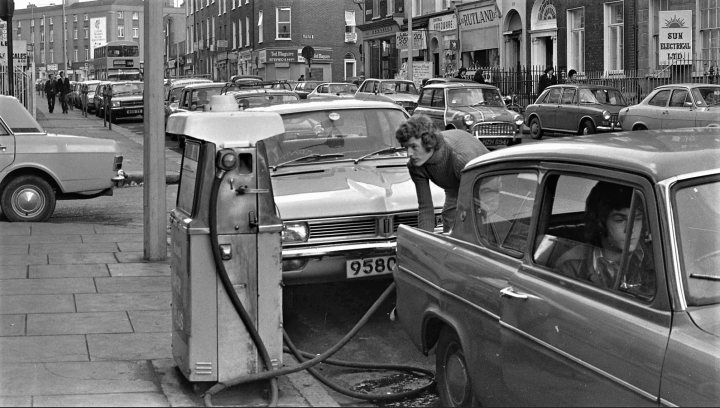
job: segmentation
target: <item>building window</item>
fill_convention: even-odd
[[[132,31],[133,38],[139,38],[139,28],[133,26]]]
[[[45,42],[45,33],[46,32],[42,31],[40,32],[41,42]]]
[[[122,11],[117,11],[116,14],[118,20],[120,20],[124,19],[124,12]]]
[[[74,49],[73,60],[75,61],[79,61],[78,54],[78,49],[76,48]]]
[[[716,64],[720,57],[720,3],[715,0],[700,0],[700,6],[701,12],[699,17],[700,21],[701,49],[702,58],[706,61],[715,61]],[[717,64],[714,70],[718,70]]]
[[[231,0],[231,4],[233,11],[236,7],[236,0]]]
[[[135,21],[139,20],[139,13],[137,12],[133,12],[132,15],[132,20],[136,20]]]
[[[84,21],[89,21],[89,18],[87,14],[84,14]]]
[[[124,38],[124,26],[120,25],[117,28],[118,38]]]
[[[236,49],[237,47],[237,22],[233,22],[232,25],[232,49]]]
[[[567,54],[568,56],[568,69],[574,69],[579,72],[584,72],[584,8],[567,10],[568,32]]]
[[[76,40],[78,39],[78,31],[79,30],[75,29],[73,31],[73,39]]]
[[[45,51],[46,50],[42,49],[40,51],[40,59],[41,63],[45,64],[46,62],[46,58]]]
[[[249,46],[250,36],[250,31],[251,27],[249,17],[246,17],[245,26],[245,46]]]
[[[84,28],[84,38],[87,39],[89,38],[89,30],[88,28]]]
[[[50,49],[50,63],[55,63],[54,58],[54,49]]]
[[[35,42],[35,33],[33,32],[31,32],[31,37],[30,35],[31,40],[30,40],[33,45]]]
[[[51,17],[49,17],[49,25],[53,25],[53,18]]]
[[[605,12],[605,36],[604,41],[605,47],[605,60],[604,62],[605,70],[610,72],[615,71],[620,71],[624,69],[623,57],[624,49],[624,41],[623,33],[624,25],[623,2],[617,2],[613,3],[606,3],[604,8]]]
[[[261,9],[258,14],[258,43],[262,43],[263,41],[263,12]]]
[[[54,30],[52,29],[50,29],[49,33],[50,37],[49,42],[54,42]]]
[[[276,8],[276,40],[284,39],[291,40],[291,9],[288,7],[283,7],[281,8]]]
[[[85,61],[88,61],[90,58],[89,47],[87,46],[85,46]]]
[[[73,15],[73,22],[77,22],[78,20],[77,15]]]
[[[32,20],[30,21],[31,27],[35,27],[35,20]]]

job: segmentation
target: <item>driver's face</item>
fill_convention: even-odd
[[[606,220],[607,234],[607,242],[613,250],[622,251],[625,245],[625,241],[630,223],[629,219],[630,215],[630,208],[625,208],[620,210],[614,210],[610,212]],[[632,227],[632,234],[629,246],[629,251],[635,251],[640,238],[642,227],[643,215],[640,211],[636,211]]]

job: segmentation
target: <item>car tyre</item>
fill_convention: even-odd
[[[588,120],[584,120],[581,125],[579,132],[580,135],[585,135],[594,134],[596,133],[596,129],[592,121]]]
[[[47,181],[40,177],[32,175],[22,175],[13,179],[4,187],[0,201],[0,206],[3,212],[9,221],[20,222],[42,222],[47,220],[51,216],[54,211],[56,203],[55,193],[50,185]]]
[[[454,330],[446,326],[441,330],[436,350],[436,376],[438,393],[441,401],[441,406],[452,407],[471,407],[477,405],[473,394],[472,385],[467,364],[462,346],[458,337]]]
[[[543,135],[543,131],[538,118],[537,117],[533,117],[530,122],[529,126],[530,132],[530,136],[534,139],[539,140],[541,139]]]

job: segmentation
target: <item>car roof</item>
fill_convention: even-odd
[[[616,87],[598,84],[582,83],[565,83],[561,84],[557,84],[549,86],[546,89],[562,87],[588,88],[597,89],[608,89],[617,90]]]
[[[672,84],[667,84],[658,86],[654,89],[668,88],[681,87],[719,87],[720,89],[720,85],[716,84],[704,83],[674,83]]]
[[[584,164],[628,171],[644,175],[656,182],[680,175],[713,170],[720,171],[720,128],[714,127],[658,130],[648,130],[561,138],[530,144],[524,144],[505,149],[499,149],[474,159],[466,166],[466,170],[485,165],[508,161],[547,161]]]
[[[143,84],[143,81],[135,80],[129,80],[127,81],[112,81],[108,83],[112,85],[129,84]]]
[[[233,85],[234,84],[230,84],[223,82],[211,82],[207,83],[206,82],[202,83],[197,83],[189,84],[185,86],[185,89],[189,89],[191,90],[195,89],[210,88],[221,88],[227,86],[232,89]]]
[[[392,102],[351,99],[335,99],[331,100],[314,100],[288,104],[283,104],[246,109],[249,111],[259,110],[266,111],[273,111],[282,114],[310,111],[318,111],[332,109],[363,109],[382,108],[403,111],[402,107]]]
[[[498,89],[495,86],[487,84],[482,84],[472,81],[460,81],[456,82],[441,82],[428,84],[422,89],[447,88],[477,88]]]
[[[279,88],[241,88],[239,89],[232,89],[228,91],[228,95],[229,94],[240,96],[247,95],[264,94],[281,95],[288,95],[297,96],[297,94],[290,90]]]

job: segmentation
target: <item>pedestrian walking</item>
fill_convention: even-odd
[[[64,71],[60,71],[59,75],[60,77],[56,84],[56,91],[59,95],[60,100],[63,114],[68,114],[68,104],[67,97],[70,91],[70,86],[69,79],[65,77]]]
[[[540,76],[538,86],[538,90],[537,94],[538,96],[549,86],[557,84],[557,79],[554,74],[554,68],[548,67],[544,70],[544,74]]]
[[[466,131],[457,129],[438,131],[429,116],[420,114],[412,117],[402,124],[396,131],[395,137],[402,146],[407,149],[408,159],[408,167],[411,178],[415,185],[419,208],[418,227],[423,230],[433,232],[435,225],[434,207],[429,181],[444,189],[445,195],[445,200],[442,212],[443,232],[449,232],[454,223],[456,211],[461,171],[469,161],[488,152],[487,148],[475,137]]]
[[[44,91],[45,91],[48,103],[48,109],[49,113],[53,113],[54,108],[55,104],[56,86],[56,82],[53,74],[50,74],[48,79],[45,84]]]
[[[481,84],[485,84],[485,80],[484,78],[482,69],[477,69],[475,72],[473,79],[476,82]]]

